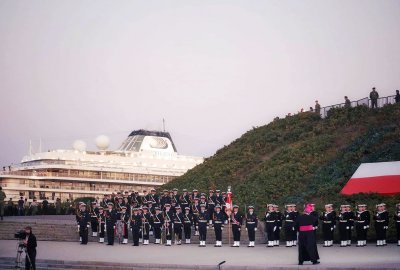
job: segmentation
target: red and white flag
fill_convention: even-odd
[[[226,200],[225,205],[225,212],[230,213],[232,210],[232,194],[230,190],[230,188],[228,188]]]
[[[377,193],[383,195],[391,195],[400,194],[400,161],[393,162],[364,163],[360,165],[356,172],[354,174],[341,191],[341,194],[350,195],[360,193]]]

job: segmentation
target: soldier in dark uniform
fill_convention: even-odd
[[[82,237],[82,242],[80,243],[86,245],[88,242],[88,229],[90,226],[90,215],[86,210],[86,204],[82,203],[81,206],[79,215],[78,219],[80,236]]]
[[[299,251],[299,255],[298,259],[299,261],[299,265],[302,265],[304,261],[310,261],[314,264],[319,264],[319,256],[316,243],[315,224],[318,223],[318,218],[310,214],[313,210],[313,206],[310,204],[306,204],[304,208],[304,214],[298,216],[295,226],[299,232],[298,241]]]
[[[151,193],[149,195],[149,202],[151,202],[154,207],[159,206],[160,202],[160,199],[158,195],[157,194],[155,189],[151,189]]]
[[[183,189],[183,194],[180,196],[179,203],[183,211],[184,210],[187,208],[185,207],[189,207],[190,201],[190,196],[188,194],[187,189]]]
[[[165,204],[164,207],[164,227],[166,238],[166,246],[171,246],[172,244],[173,226],[173,219],[174,213],[171,208],[171,205],[169,204]]]
[[[393,216],[395,222],[397,234],[397,242],[398,242],[397,246],[400,246],[400,203],[397,203],[396,206],[396,210]]]
[[[347,245],[350,246],[351,246],[352,232],[353,228],[354,230],[354,225],[355,213],[352,211],[351,210],[350,205],[346,205],[346,211],[348,216],[349,226],[350,229],[348,231],[349,237],[348,235]]]
[[[358,210],[355,217],[355,221],[357,236],[357,247],[361,247],[366,246],[367,238],[367,234],[370,223],[370,215],[369,211],[366,210],[367,205],[365,204],[360,204],[357,206]]]
[[[191,242],[191,229],[193,222],[193,215],[194,214],[190,213],[190,208],[188,205],[185,209],[185,212],[183,220],[183,226],[185,238],[185,242],[186,244],[190,244]]]
[[[90,212],[91,222],[92,237],[97,237],[99,224],[98,223],[98,209],[96,201],[95,201],[93,202],[92,203],[92,207]]]
[[[173,216],[173,221],[175,240],[175,244],[177,245],[181,245],[182,235],[183,223],[184,217],[180,207],[179,205],[175,207],[176,209],[176,211],[174,215]]]
[[[214,229],[216,240],[215,248],[216,247],[222,247],[222,233],[223,225],[225,221],[225,216],[223,212],[221,212],[221,207],[220,205],[216,205],[215,207],[215,211],[213,214],[212,221]]]
[[[128,244],[128,233],[129,229],[128,227],[130,216],[131,215],[127,212],[127,208],[126,206],[122,206],[121,208],[121,212],[119,214],[118,212],[117,218],[121,223],[122,221],[123,236],[123,240],[122,244]]]
[[[234,242],[232,247],[239,247],[240,245],[241,227],[243,223],[243,217],[239,212],[239,208],[237,205],[233,205],[233,211],[231,214],[230,218],[232,225],[232,231]]]
[[[148,202],[148,197],[147,190],[143,190],[143,194],[144,195],[140,196],[140,205],[142,206],[146,206]]]
[[[350,217],[346,209],[347,209],[347,205],[341,205],[340,208],[340,212],[337,218],[337,219],[339,223],[339,232],[341,244],[339,245],[342,247],[346,247],[348,244],[348,239],[349,235],[348,231],[350,230],[349,216]]]
[[[197,189],[193,189],[192,194],[192,196],[191,201],[194,202],[196,198],[200,199],[200,197],[198,193],[198,190]]]
[[[267,210],[265,213],[264,222],[265,220],[265,229],[267,234],[268,242],[267,247],[273,247],[275,242],[275,230],[277,229],[276,226],[276,214],[274,210],[274,206],[272,204],[268,204],[267,206]]]
[[[172,202],[172,206],[177,207],[175,206],[179,205],[180,195],[178,193],[178,189],[176,188],[175,187],[172,191]],[[175,207],[174,210],[176,210]],[[174,204],[175,202],[175,205],[173,205]]]
[[[295,246],[295,242],[297,239],[297,232],[295,226],[295,222],[297,218],[298,214],[295,210],[295,204],[289,204],[285,206],[287,208],[284,214],[284,218],[285,224],[284,222],[284,227],[286,242],[286,247],[290,247]]]
[[[210,215],[212,215],[214,212],[216,197],[213,190],[209,190],[209,196],[207,198],[207,203],[208,205],[207,210]]]
[[[310,215],[314,216],[316,219],[314,226],[314,232],[316,235],[316,233],[318,229],[319,221],[318,223],[319,214],[317,210],[315,210],[315,204],[311,203],[310,204],[312,211],[311,210]]]
[[[320,217],[320,219],[322,222],[322,227],[324,242],[324,247],[331,247],[333,246],[334,234],[334,230],[336,223],[336,213],[333,209],[333,205],[331,204],[326,204],[325,206],[325,210]]]
[[[83,202],[79,202],[75,207],[75,214],[76,218],[77,230],[79,234],[79,242],[82,242],[82,236],[80,231],[80,227],[79,224],[81,211]]]
[[[170,198],[168,190],[163,190],[163,194],[160,200],[161,209],[163,212],[165,204],[171,204],[171,198]]]
[[[153,215],[152,222],[152,226],[154,230],[155,240],[155,244],[160,244],[161,242],[161,229],[164,223],[163,213],[162,215],[161,210],[159,207],[155,207],[155,214]]]
[[[143,245],[148,245],[149,243],[149,234],[151,218],[151,214],[149,213],[148,208],[147,206],[143,206],[142,209],[143,213],[142,214],[142,225],[143,241]]]
[[[388,229],[389,219],[389,215],[385,208],[386,205],[383,203],[376,205],[377,211],[375,215],[374,216],[377,241],[377,246],[385,246],[386,244],[386,234]]]
[[[200,211],[198,215],[198,219],[199,235],[200,244],[198,245],[201,247],[205,247],[206,245],[207,228],[208,224],[207,224],[210,218],[209,215],[206,210],[206,206],[205,204],[201,204],[200,207]]]
[[[107,208],[108,203],[111,202],[111,201],[108,194],[104,194],[104,196],[102,202],[100,204],[103,208]]]
[[[105,212],[106,228],[107,238],[108,244],[106,245],[112,245],[114,244],[115,230],[115,226],[117,218],[117,213],[115,209],[113,209],[113,203],[111,202],[108,203],[108,208]]]
[[[105,233],[105,220],[104,209],[103,207],[99,207],[98,210],[99,210],[97,219],[98,217],[99,231],[99,243],[104,243]]]
[[[276,218],[275,223],[276,228],[274,232],[274,246],[279,246],[280,242],[280,234],[282,226],[283,219],[283,215],[282,214],[279,210],[279,206],[277,205],[272,205],[274,206],[275,218]]]
[[[257,230],[258,222],[258,218],[256,214],[254,212],[254,206],[249,206],[248,208],[248,212],[245,217],[246,225],[246,229],[248,233],[249,243],[248,247],[254,247],[255,245],[255,233]]]
[[[199,235],[198,224],[198,217],[200,210],[199,198],[195,197],[194,200],[194,202],[191,209],[193,214],[193,223],[195,230],[195,236],[197,236]]]
[[[139,213],[139,209],[137,208],[133,208],[133,213],[130,219],[130,225],[132,232],[133,242],[133,246],[139,246],[140,230],[140,229],[142,226],[142,218],[140,214]]]

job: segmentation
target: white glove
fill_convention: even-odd
[[[91,225],[87,225],[87,228],[91,227],[89,226]]]
[[[209,222],[210,226],[212,224],[212,220],[210,220]]]
[[[313,227],[313,230],[317,230],[317,227]]]
[[[278,227],[274,226],[273,231],[276,231],[276,228]]]
[[[334,225],[333,228],[336,228],[336,225]]]
[[[346,229],[349,229],[349,226],[347,226]]]
[[[238,228],[238,231],[241,231],[241,228]]]
[[[115,226],[113,226],[113,229],[115,229]]]
[[[366,228],[369,228],[369,225],[367,225]]]
[[[221,231],[223,231],[223,227],[221,227]]]
[[[282,227],[279,227],[280,231]]]
[[[195,226],[196,230],[198,230],[198,226]]]
[[[78,224],[77,227],[79,231],[80,226]]]
[[[351,230],[355,229],[353,228],[355,227],[351,226]]]
[[[295,229],[296,228],[292,227],[292,230],[295,231]]]
[[[331,231],[335,230],[333,229],[335,228],[331,227]]]
[[[318,226],[313,227],[315,228],[316,231],[318,228]]]
[[[226,220],[225,219],[224,224],[228,224],[228,221]]]
[[[246,231],[248,231],[247,227],[246,226]]]
[[[367,229],[367,226],[363,226],[363,229]]]
[[[255,228],[254,231],[257,231],[257,228]]]

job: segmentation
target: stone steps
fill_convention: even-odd
[[[65,269],[72,270],[85,269],[90,270],[101,269],[120,270],[137,269],[160,270],[164,269],[167,270],[178,269],[182,270],[197,269],[215,269],[215,266],[194,266],[172,265],[162,265],[136,264],[120,263],[98,262],[93,262],[71,261],[44,260],[43,260],[39,259],[36,262],[36,270],[49,269],[56,269],[61,270]],[[15,269],[16,263],[14,258],[0,258],[0,269]],[[21,266],[24,268],[24,259]]]

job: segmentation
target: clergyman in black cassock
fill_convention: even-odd
[[[314,230],[314,225],[317,221],[317,217],[310,214],[312,208],[310,204],[305,204],[304,214],[299,215],[296,221],[296,227],[299,232],[298,238],[299,258],[298,256],[299,261],[299,265],[302,265],[304,261],[310,261],[314,264],[318,264],[319,256],[317,248],[316,237]]]

